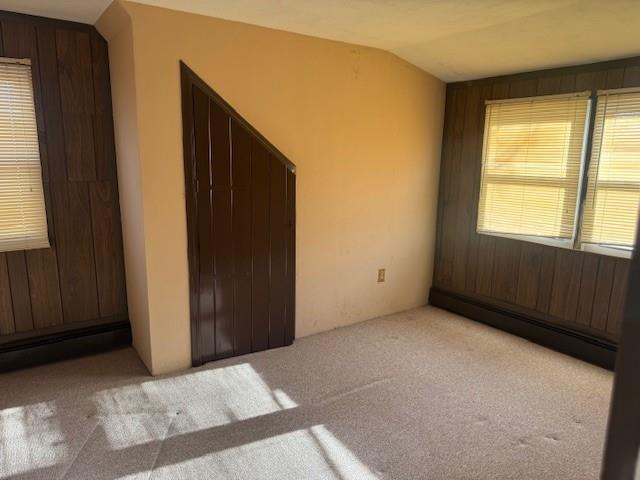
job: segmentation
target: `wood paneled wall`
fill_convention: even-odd
[[[48,224],[53,247],[46,249],[0,253],[0,342],[53,330],[65,330],[91,324],[126,319],[127,313],[119,204],[118,199],[107,46],[105,41],[92,26],[9,13],[0,11],[0,57],[31,58],[38,130]]]
[[[498,307],[525,314],[548,323],[556,324],[609,340],[618,340],[629,262],[625,259],[546,246],[476,233],[485,107],[485,100],[535,96],[592,90],[640,86],[640,56],[629,59],[448,84],[447,89],[446,108],[441,169],[439,209],[434,287],[480,300]]]

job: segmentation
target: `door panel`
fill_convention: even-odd
[[[295,311],[295,266],[296,262],[295,247],[296,242],[295,227],[296,212],[295,208],[296,204],[296,193],[295,174],[291,171],[287,169],[287,253],[287,258],[286,262],[287,268],[287,298],[286,311],[285,334],[285,344],[290,344],[294,341]]]
[[[200,336],[199,341],[205,361],[215,359],[215,349],[210,347],[202,338],[215,338],[215,327],[214,316],[215,312],[214,293],[213,248],[213,235],[211,219],[212,214],[209,183],[210,173],[209,130],[208,126],[209,116],[209,101],[205,94],[197,89],[193,89],[193,110],[195,171],[197,182],[197,186],[195,194],[197,207],[196,212],[197,224],[196,233],[199,252],[197,269],[200,288],[197,293],[200,325]]]
[[[269,346],[272,348],[284,345],[285,320],[286,280],[286,230],[287,226],[286,215],[287,211],[286,206],[286,168],[277,159],[270,157],[271,170],[270,181],[270,249],[271,259],[270,263],[271,285],[270,320]]]
[[[216,359],[233,355],[233,252],[231,187],[214,185],[213,192],[213,226],[215,251],[214,255],[215,273],[215,301],[216,307],[215,312],[216,334],[215,342],[216,346]]]
[[[252,241],[253,274],[252,285],[252,351],[259,351],[269,348],[269,313],[270,279],[269,275],[270,265],[270,258],[269,187],[269,183],[259,180],[263,178],[269,178],[270,173],[268,153],[258,145],[258,141],[252,141],[252,226],[253,230]]]
[[[232,178],[233,186],[232,195],[233,210],[232,225],[234,244],[233,268],[235,273],[234,280],[233,304],[234,312],[234,350],[237,355],[251,352],[251,322],[252,238],[251,205],[252,201],[251,180],[251,138],[247,131],[236,122],[232,120],[231,125],[232,153]]]
[[[295,335],[295,167],[230,107],[186,67],[182,65],[185,167],[191,301],[192,343],[192,361],[194,365],[213,360],[291,344]]]

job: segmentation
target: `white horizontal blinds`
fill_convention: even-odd
[[[4,61],[0,58],[0,251],[21,250],[49,247],[39,151],[30,65]]]
[[[633,247],[640,202],[640,91],[601,92],[598,97],[593,137],[592,151],[581,232],[581,239],[583,243],[628,247]]]
[[[589,104],[588,93],[578,95],[539,97],[535,98],[488,103],[486,110],[486,117],[482,175],[478,217],[478,232],[545,237],[559,239],[572,239],[574,235],[575,218],[581,171],[581,163]]]

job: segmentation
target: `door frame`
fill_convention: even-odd
[[[243,128],[271,154],[287,168],[296,177],[296,166],[279,150],[261,134],[189,67],[180,60],[181,98],[182,110],[184,175],[185,183],[185,200],[187,223],[187,249],[189,276],[189,292],[191,339],[191,358],[193,368],[203,364],[201,337],[201,321],[199,313],[199,250],[198,246],[196,181],[194,128],[193,121],[193,86],[199,88],[218,106]],[[295,259],[295,241],[296,216],[294,203],[293,224],[293,246]],[[295,312],[291,327],[291,338],[295,338]],[[292,289],[293,305],[295,305],[295,280],[290,287]],[[295,277],[295,262],[294,264],[294,279]]]
[[[610,408],[604,456],[601,474],[601,480],[633,480],[640,460],[640,377],[638,373],[640,362],[640,255],[639,247],[640,237],[640,221],[636,235],[636,242],[630,265],[621,334],[616,360],[614,382]]]

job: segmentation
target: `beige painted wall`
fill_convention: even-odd
[[[297,287],[296,326],[298,337],[425,304],[432,275],[437,191],[445,87],[442,82],[393,55],[383,51],[179,12],[125,2],[110,7],[96,25],[110,43],[114,105],[136,105],[135,116],[122,107],[114,108],[119,156],[126,151],[128,165],[120,170],[121,196],[141,197],[141,211],[134,214],[140,224],[125,226],[125,247],[145,257],[128,270],[127,282],[146,280],[146,288],[129,285],[129,295],[148,295],[147,322],[142,311],[130,311],[134,331],[148,325],[150,355],[140,353],[153,375],[190,366],[187,250],[178,61],[182,60],[297,165]],[[123,68],[129,53],[118,45],[131,43],[135,75]],[[386,283],[376,283],[377,268],[387,268]],[[128,143],[132,128],[137,132],[137,149]],[[124,216],[133,202],[121,201]],[[145,274],[128,275],[131,270],[145,269]],[[122,8],[130,18],[115,13]],[[125,177],[139,175],[137,182]]]
[[[133,35],[130,17],[121,4],[114,3],[104,17],[102,35],[109,39],[109,57],[114,118],[117,119],[115,133],[118,179],[122,226],[129,315],[132,323],[132,338],[134,347],[145,364],[152,370],[151,344],[145,246],[141,168],[138,144],[137,100],[134,69],[133,44]]]

